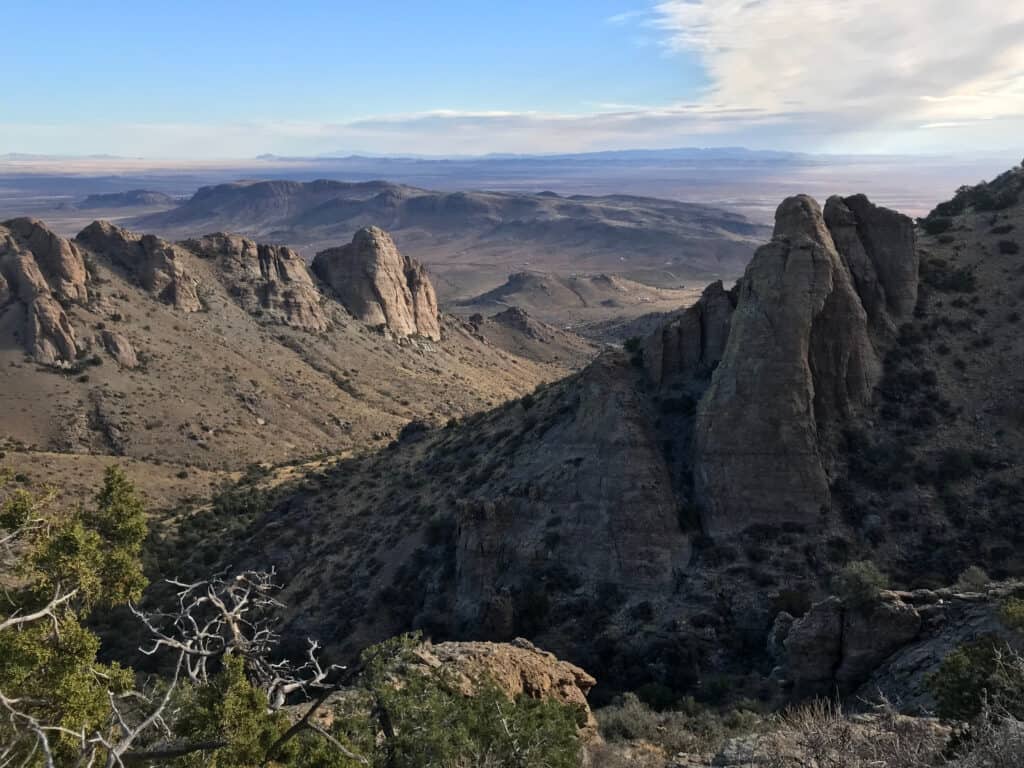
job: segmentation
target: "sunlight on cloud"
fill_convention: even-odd
[[[771,112],[796,111],[817,115],[817,119],[851,127],[918,117],[932,123],[1023,115],[1024,110],[1024,4],[994,0],[974,0],[968,3],[943,0],[792,0],[670,0],[656,5],[656,25],[668,33],[670,48],[698,52],[713,83],[705,97],[713,103],[756,107]]]

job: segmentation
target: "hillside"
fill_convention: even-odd
[[[136,189],[123,192],[90,194],[75,206],[80,210],[97,209],[114,209],[138,207],[152,208],[159,207],[170,207],[176,204],[176,198],[161,192],[142,189]]]
[[[548,323],[571,328],[586,335],[588,326],[613,320],[626,321],[637,316],[657,311],[666,312],[691,304],[699,298],[703,283],[696,288],[660,288],[610,274],[578,274],[562,275],[538,272],[518,272],[510,275],[504,283],[486,292],[451,305],[451,311],[460,313],[485,312],[511,307],[519,308]]]
[[[811,602],[828,596],[831,577],[850,560],[874,560],[904,589],[942,587],[973,563],[1002,578],[1024,574],[1017,537],[1024,483],[1020,461],[1024,432],[1018,401],[1024,382],[1019,324],[1024,171],[1016,169],[983,190],[967,193],[916,228],[911,220],[859,196],[830,198],[824,208],[803,195],[780,204],[773,239],[760,248],[735,289],[711,284],[698,304],[666,323],[628,353],[607,351],[582,372],[456,425],[410,434],[380,453],[342,461],[318,471],[248,529],[242,551],[255,561],[272,562],[287,582],[291,633],[318,636],[347,651],[405,628],[420,627],[436,637],[530,638],[590,670],[609,688],[654,682],[674,692],[707,695],[723,686],[734,696],[774,697],[791,690],[855,692],[884,660],[922,635],[929,592],[894,598],[871,617],[833,602],[810,612]],[[791,651],[787,662],[770,650],[769,634]]]
[[[345,241],[361,226],[376,225],[393,233],[403,250],[442,273],[461,265],[536,264],[545,269],[616,269],[651,267],[674,269],[682,276],[739,274],[765,229],[736,214],[705,205],[622,195],[598,197],[480,192],[441,193],[380,181],[353,183],[320,180],[306,183],[281,181],[245,182],[202,187],[192,198],[173,210],[142,217],[134,226],[168,236],[183,237],[214,230],[234,231],[315,251],[330,242]]]
[[[329,276],[349,269],[348,287],[357,292],[381,291],[380,305],[357,304],[314,276],[296,252],[235,236],[213,235],[177,244],[96,222],[70,241],[52,234],[41,221],[20,218],[0,224],[0,403],[6,415],[1,446],[9,462],[47,479],[76,463],[61,461],[55,454],[123,457],[134,460],[136,480],[144,464],[176,486],[172,476],[201,470],[237,471],[255,462],[283,462],[326,452],[339,455],[386,443],[411,419],[441,423],[494,405],[567,373],[574,364],[543,353],[540,360],[520,357],[486,341],[469,323],[438,313],[425,271],[396,250],[385,232],[370,232],[361,251],[337,249],[324,254]],[[162,499],[166,482],[152,484]],[[535,352],[544,344],[531,337]]]

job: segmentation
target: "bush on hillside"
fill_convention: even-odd
[[[889,579],[873,562],[865,560],[850,562],[835,576],[833,586],[837,595],[846,602],[852,605],[862,605],[870,603],[878,599],[880,591],[889,587]]]

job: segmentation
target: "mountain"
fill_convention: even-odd
[[[467,319],[474,331],[492,345],[528,359],[557,362],[575,369],[580,368],[594,358],[599,350],[598,346],[577,334],[541,321],[521,308],[514,306],[487,317],[479,313],[470,315]]]
[[[95,209],[108,209],[138,207],[170,207],[176,204],[176,199],[165,193],[141,189],[136,189],[123,192],[90,194],[83,200],[77,204],[77,208],[82,210]]]
[[[70,241],[55,234],[37,219],[16,219],[0,223],[0,383],[6,415],[3,444],[11,461],[19,454],[42,456],[55,473],[65,464],[56,455],[93,456],[118,456],[141,473],[145,466],[162,477],[188,471],[232,473],[256,462],[285,462],[327,452],[340,455],[384,444],[412,419],[443,423],[522,394],[573,369],[572,365],[540,350],[544,342],[530,336],[530,359],[491,344],[470,323],[438,313],[429,276],[419,263],[397,251],[387,234],[379,230],[357,231],[353,245],[325,250],[315,260],[322,282],[295,250],[220,233],[176,243],[95,221]],[[374,313],[360,299],[375,294]],[[160,481],[152,485],[165,497],[169,484]],[[504,345],[515,343],[509,328]]]
[[[968,565],[981,565],[998,578],[1021,576],[1024,424],[1019,405],[1024,373],[1010,361],[1020,359],[1021,233],[1024,222],[1024,170],[1018,168],[979,188],[965,189],[920,224],[858,196],[830,198],[823,208],[807,196],[790,197],[778,207],[772,239],[760,247],[735,288],[710,284],[700,301],[624,351],[609,350],[582,371],[499,407],[306,475],[304,486],[253,520],[234,556],[274,565],[286,583],[290,634],[320,637],[342,653],[416,626],[437,637],[530,638],[594,673],[605,690],[653,683],[673,691],[769,698],[797,691],[857,691],[885,659],[912,645],[929,628],[928,589],[951,583]],[[866,614],[857,606],[822,602],[843,563],[872,559],[906,592]]]
[[[765,229],[739,215],[704,205],[621,195],[600,197],[482,192],[435,192],[379,181],[352,183],[320,180],[306,183],[281,181],[245,182],[203,187],[177,209],[143,217],[134,222],[137,227],[167,235],[188,236],[202,231],[227,230],[297,246],[319,246],[328,241],[347,240],[358,229],[371,224],[390,231],[404,251],[428,264],[535,262],[560,268],[617,269],[628,267],[672,268],[688,275],[738,275]]]
[[[520,308],[549,323],[564,327],[571,326],[579,333],[587,334],[589,326],[614,319],[620,321],[656,310],[670,311],[693,303],[700,295],[700,289],[681,288],[658,288],[617,275],[603,274],[580,274],[562,275],[538,272],[518,272],[510,275],[503,284],[484,293],[453,304],[451,310],[461,312],[486,312],[505,307]]]

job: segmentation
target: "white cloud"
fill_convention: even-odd
[[[704,99],[711,104],[751,106],[769,113],[786,114],[834,133],[851,133],[889,125],[901,130],[912,122],[933,124],[1024,116],[1024,3],[999,0],[708,0],[667,0],[655,6],[655,24],[668,35],[667,44],[673,49],[697,52],[711,82]]]

